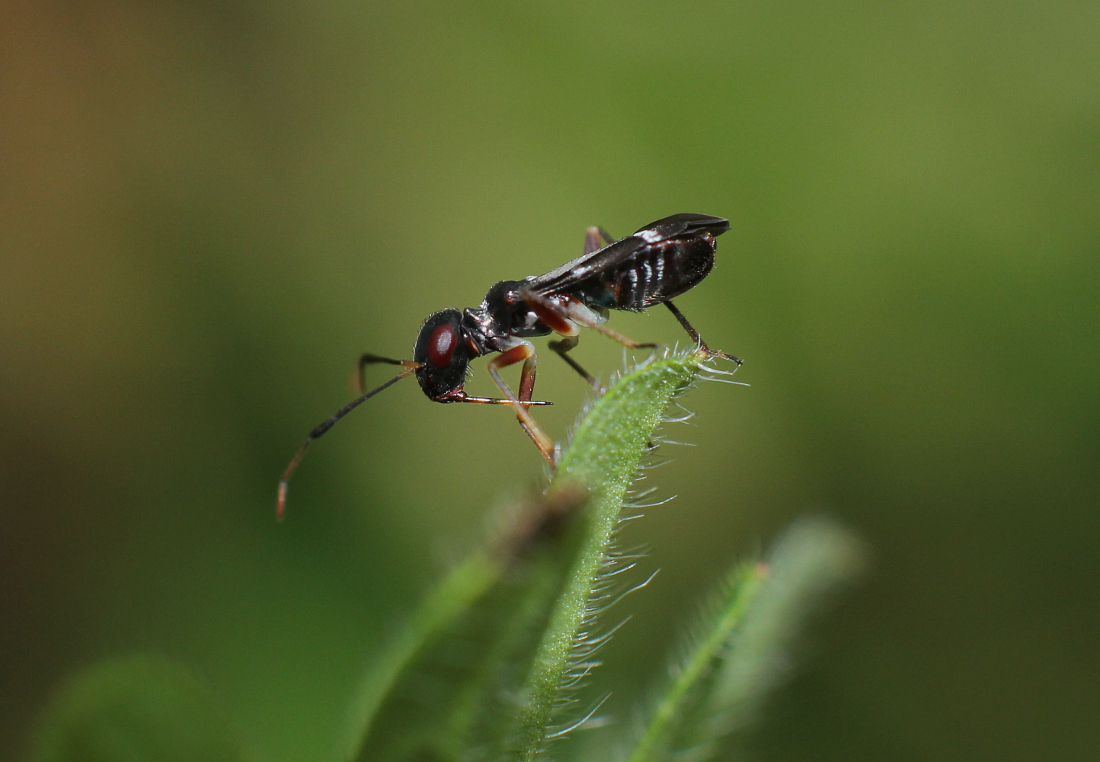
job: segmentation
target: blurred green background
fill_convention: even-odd
[[[435,577],[481,534],[490,510],[540,483],[542,462],[506,410],[429,404],[411,381],[372,401],[312,449],[292,487],[288,522],[273,522],[276,479],[305,432],[351,397],[351,366],[361,350],[407,357],[422,318],[435,309],[476,305],[494,281],[544,272],[579,254],[585,226],[599,223],[618,237],[664,215],[688,210],[731,218],[712,277],[677,302],[711,344],[746,358],[738,387],[706,384],[687,400],[699,418],[666,434],[701,446],[663,449],[674,461],[649,477],[676,500],[630,526],[627,543],[650,545],[657,581],[614,613],[636,615],[608,649],[597,683],[615,692],[604,711],[626,716],[694,602],[734,559],[755,552],[794,516],[812,509],[839,515],[874,549],[872,572],[811,634],[803,665],[747,741],[758,760],[1093,760],[1100,757],[1100,394],[1100,3],[430,2],[11,2],[0,13],[0,759],[20,753],[36,715],[65,676],[103,657],[136,652],[164,655],[196,670],[264,760],[334,760],[352,698],[367,666]],[[538,417],[561,437],[587,394],[581,381],[551,355],[540,366],[538,394],[557,403]],[[684,341],[670,314],[614,315],[615,328],[643,340]],[[587,335],[575,355],[604,377],[624,362],[618,345]],[[491,391],[480,361],[471,389]]]

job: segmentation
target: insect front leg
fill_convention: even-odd
[[[488,370],[494,381],[513,405],[519,422],[551,467],[555,467],[554,452],[554,442],[543,432],[530,415],[524,403],[531,400],[536,376],[537,356],[534,347],[530,342],[523,342],[503,352],[488,363]],[[523,361],[518,397],[503,380],[499,373],[499,369]]]

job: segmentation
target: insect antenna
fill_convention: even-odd
[[[414,368],[418,365],[409,360],[398,360],[367,353],[363,353],[360,358],[358,363],[357,388],[359,393],[363,394],[365,390],[366,380],[365,374],[367,365],[374,364],[387,364]]]
[[[392,364],[405,365],[408,369],[371,391],[364,394],[355,400],[345,405],[329,418],[314,428],[300,446],[285,470],[279,483],[278,492],[276,518],[281,521],[285,515],[286,499],[289,481],[299,464],[312,441],[320,437],[330,429],[342,418],[368,399],[391,386],[400,380],[414,373],[420,364],[409,361],[395,361],[383,360]]]

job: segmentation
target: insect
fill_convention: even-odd
[[[639,312],[664,303],[704,353],[742,364],[740,359],[709,347],[671,300],[700,283],[714,267],[715,237],[730,229],[727,219],[684,212],[648,224],[629,236],[615,241],[600,227],[588,228],[582,256],[543,275],[494,284],[479,307],[443,310],[430,315],[421,328],[410,360],[397,360],[370,354],[361,355],[358,368],[361,395],[311,431],[286,468],[279,485],[277,513],[283,517],[288,483],[309,445],[360,404],[404,378],[414,374],[427,397],[434,402],[512,405],[520,424],[552,468],[555,464],[555,445],[530,416],[529,407],[552,404],[532,399],[536,375],[537,356],[530,338],[557,333],[561,338],[548,345],[597,390],[599,382],[567,353],[577,345],[582,326],[602,333],[630,348],[649,348],[657,345],[634,341],[605,326],[610,309]],[[504,396],[500,398],[472,397],[463,390],[471,359],[498,352],[486,368]],[[365,366],[377,363],[401,366],[405,370],[376,389],[363,394]],[[522,362],[518,392],[514,392],[499,375],[502,368]]]

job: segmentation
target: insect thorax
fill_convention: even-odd
[[[551,329],[541,321],[527,303],[519,297],[520,281],[501,281],[490,289],[480,307],[465,309],[463,323],[468,333],[481,350],[482,354],[494,351],[502,351],[515,343],[508,338],[541,336],[551,334]]]

